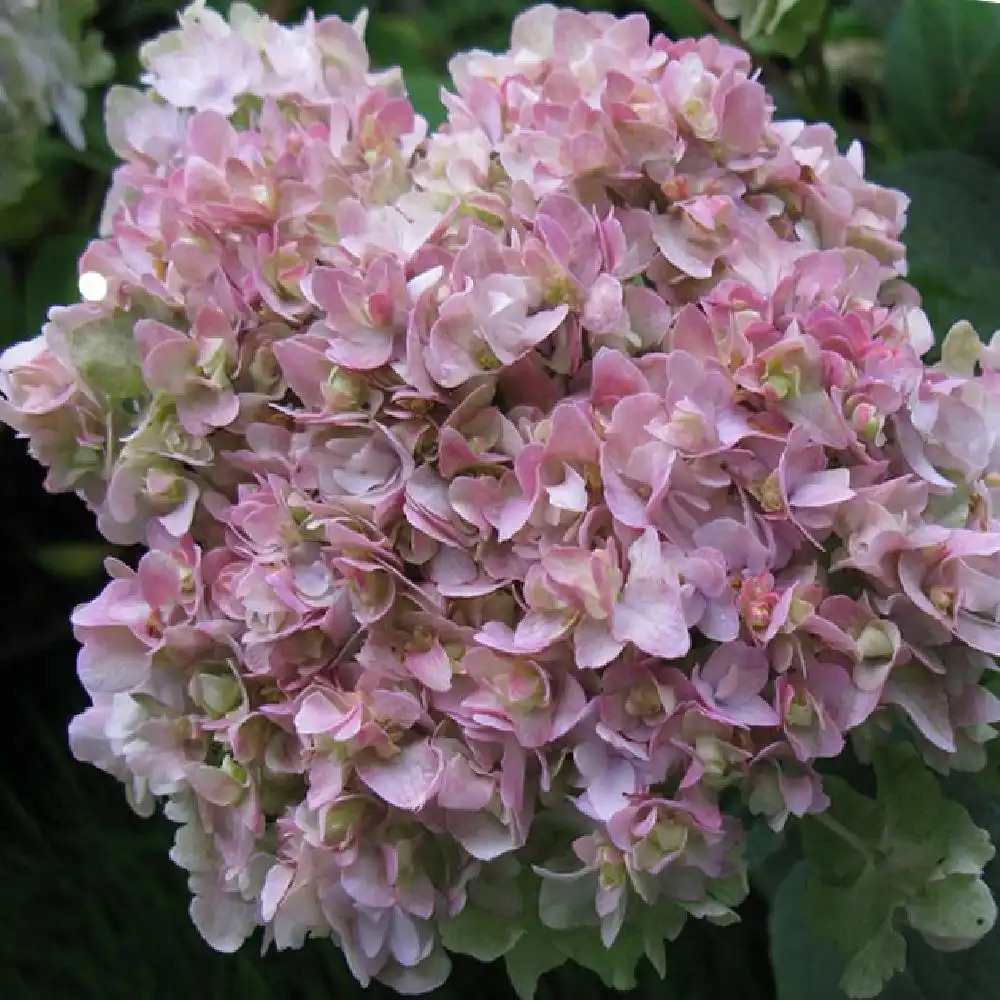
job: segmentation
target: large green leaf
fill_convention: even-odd
[[[837,985],[843,974],[845,958],[832,943],[815,935],[804,918],[804,900],[810,865],[803,861],[798,864],[782,882],[772,899],[768,922],[771,958],[776,982],[777,1000],[845,1000]]]
[[[996,101],[1000,85],[1000,4],[962,0],[906,0],[891,29],[887,50],[886,87],[890,125],[899,144],[906,149],[957,149],[984,155],[1000,163],[1000,102]]]
[[[845,1000],[838,986],[847,962],[834,944],[816,935],[805,915],[811,863],[801,861],[782,883],[772,901],[769,919],[770,948],[777,989],[777,1000]],[[996,928],[980,942],[967,951],[943,952],[931,948],[917,934],[906,932],[907,970],[892,978],[879,995],[880,1000],[995,1000],[1000,993],[1000,929]],[[973,779],[955,776],[946,782],[945,790],[949,798],[962,804],[975,822],[988,831],[995,843],[1000,837],[1000,804]],[[994,860],[985,868],[985,880],[995,897],[1000,891],[1000,861]]]
[[[907,244],[911,279],[924,296],[925,306],[940,338],[957,319],[969,319],[984,336],[1000,326],[1000,242],[997,238],[996,219],[1000,217],[1000,171],[982,160],[958,152],[945,151],[909,154],[879,173],[878,180],[905,191],[912,199],[904,238]]]
[[[846,1000],[837,985],[843,973],[846,962],[835,946],[813,934],[803,915],[805,889],[808,875],[806,863],[800,863],[785,880],[774,898],[770,915],[771,954],[777,989],[776,1000]],[[1000,935],[995,930],[971,950],[949,953],[933,950],[915,935],[907,935],[907,969],[889,982],[879,995],[879,1000],[995,1000],[1000,990]],[[1000,876],[994,863],[987,871],[993,892],[1000,890]]]
[[[442,943],[451,951],[469,955],[483,962],[491,962],[507,953],[524,933],[517,920],[506,920],[470,904],[457,915],[444,921],[441,926]]]

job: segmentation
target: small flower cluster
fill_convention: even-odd
[[[654,963],[688,915],[726,923],[746,890],[745,817],[759,815],[773,828],[829,805],[815,762],[841,754],[848,732],[869,747],[903,726],[935,770],[981,768],[1000,703],[980,682],[1000,651],[1000,353],[961,324],[947,338],[940,364],[923,364],[934,337],[904,274],[904,196],[865,181],[859,147],[841,155],[829,126],[779,121],[744,52],[713,40],[649,40],[647,20],[535,7],[516,20],[510,53],[456,56],[446,125],[429,137],[396,72],[372,73],[357,24],[329,18],[286,29],[236,3],[229,22],[196,3],[175,30],[143,49],[146,89],[111,91],[107,130],[120,157],[100,237],[81,258],[93,301],[54,310],[42,336],[3,355],[1,414],[49,469],[48,488],[79,491],[111,542],[148,546],[135,569],[113,560],[104,593],[74,613],[80,676],[94,704],[71,724],[73,753],[122,779],[138,812],[162,799],[179,828],[172,857],[190,872],[193,919],[211,946],[233,951],[259,926],[279,949],[332,936],[362,984],[376,978],[406,993],[432,989],[448,976],[447,945],[476,913],[504,928],[503,954],[531,922],[592,934],[597,949],[638,934]]]
[[[56,124],[69,144],[80,151],[85,145],[83,118],[86,106],[85,89],[106,80],[113,70],[113,58],[103,48],[100,33],[89,29],[89,22],[96,12],[96,0],[4,0],[0,7],[0,137],[4,151],[0,182],[0,205],[14,203],[39,176],[35,158],[39,142],[48,128]]]

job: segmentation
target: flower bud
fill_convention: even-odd
[[[193,701],[212,716],[218,718],[227,714],[238,706],[242,700],[242,691],[236,677],[231,673],[216,674],[203,672],[195,675],[189,685],[189,693]]]
[[[879,621],[868,624],[862,631],[857,640],[858,649],[863,659],[871,660],[890,659],[894,654],[898,644],[892,640],[894,631],[898,640],[898,630],[892,623]]]

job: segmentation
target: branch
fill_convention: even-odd
[[[706,21],[713,30],[741,48],[746,48],[746,44],[733,24],[722,17],[715,9],[710,0],[685,0]]]
[[[874,859],[871,850],[857,835],[828,813],[815,813],[810,816],[823,825],[862,855],[868,864],[874,864]]]

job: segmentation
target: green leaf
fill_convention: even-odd
[[[831,775],[824,780],[824,786],[831,798],[831,804],[822,821],[805,820],[800,828],[804,851],[818,866],[842,880],[850,880],[860,876],[867,860],[867,844],[878,837],[882,823],[875,802],[857,791],[844,780]],[[846,850],[844,837],[841,831],[846,829],[860,841],[861,849]]]
[[[533,1000],[539,979],[547,972],[557,968],[565,962],[565,956],[559,949],[552,946],[551,936],[554,932],[543,929],[541,933],[530,931],[522,936],[505,956],[505,965],[512,985],[520,1000]]]
[[[845,1000],[845,994],[836,986],[844,973],[845,959],[828,940],[814,934],[803,916],[803,902],[809,865],[801,863],[783,883],[774,899],[769,918],[772,963],[776,981],[776,1000]],[[911,936],[907,943],[908,969],[891,979],[879,995],[879,1000],[986,1000],[996,995],[996,985],[1000,980],[1000,935],[993,933],[969,951],[949,953],[937,950]]]
[[[801,53],[807,42],[815,38],[822,30],[824,18],[829,0],[714,0],[716,11],[726,19],[739,19],[740,35],[755,49],[763,53],[795,57]]]
[[[414,108],[428,121],[428,130],[437,128],[445,119],[445,110],[439,96],[440,88],[448,82],[442,77],[428,69],[407,69],[404,75],[407,89]]]
[[[868,939],[847,965],[839,984],[847,996],[861,1000],[878,996],[885,982],[897,973],[904,971],[906,960],[906,940],[887,921]],[[845,914],[848,920],[852,914]]]
[[[539,892],[537,882],[527,877],[521,877],[521,889],[524,906],[519,923],[520,933],[512,947],[504,956],[508,974],[515,991],[522,1000],[533,1000],[541,975],[572,961],[596,973],[607,987],[621,991],[636,987],[636,966],[645,953],[645,944],[642,930],[627,924],[622,928],[611,950],[603,946],[597,925],[556,930],[542,923],[539,914]]]
[[[946,151],[909,154],[877,174],[879,182],[901,189],[912,199],[904,238],[908,247],[910,278],[922,294],[929,317],[939,337],[959,319],[967,319],[987,338],[1000,324],[1000,244],[996,237],[995,220],[1000,217],[1000,171],[982,160],[957,152]]]
[[[892,926],[893,913],[899,901],[890,878],[870,864],[864,868],[860,876],[847,887],[831,886],[817,878],[815,869],[811,870],[803,899],[807,915],[811,917],[816,930],[837,944],[848,960],[839,982],[840,986],[849,997],[865,998],[877,996],[886,981],[905,967],[906,942]]]
[[[934,944],[962,947],[972,944],[981,937],[984,929],[992,926],[996,921],[997,907],[989,889],[981,879],[973,875],[957,874],[930,883],[906,908],[907,919],[912,927]]]
[[[766,51],[792,58],[799,56],[807,44],[821,31],[829,0],[778,0],[770,5],[769,16],[761,25],[760,37],[766,44]]]
[[[584,928],[558,933],[559,946],[567,957],[596,973],[607,987],[620,992],[633,989],[636,985],[635,969],[646,952],[642,936],[634,927],[626,925],[620,932],[611,949],[606,948],[601,941],[597,928]]]
[[[458,915],[443,922],[441,926],[441,937],[443,945],[450,951],[469,955],[483,962],[490,962],[509,952],[524,933],[518,922],[503,920],[492,914],[470,904],[465,907]]]
[[[950,779],[948,799],[911,747],[903,746],[885,750],[875,759],[879,791],[875,800],[846,792],[846,786],[828,782],[833,802],[829,815],[805,822],[803,844],[808,859],[796,866],[775,893],[769,920],[770,944],[779,1000],[835,1000],[845,995],[834,984],[853,997],[881,996],[882,1000],[948,1000],[961,995],[978,998],[995,994],[959,991],[957,979],[973,968],[983,983],[1000,983],[1000,955],[995,934],[966,953],[955,951],[981,938],[993,923],[997,911],[989,889],[997,890],[997,863],[986,870],[987,882],[978,876],[994,853],[989,834],[1000,835],[1000,810],[969,781]],[[990,827],[989,832],[976,826],[965,805]],[[908,959],[908,970],[895,975]]]
[[[762,820],[758,820],[749,829],[746,840],[747,850],[747,865],[750,882],[754,889],[766,898],[771,899],[798,859],[798,854],[787,827],[778,832],[774,831]]]
[[[798,863],[781,883],[772,899],[768,920],[771,960],[775,975],[777,1000],[845,1000],[837,985],[843,973],[845,959],[833,943],[815,934],[804,918],[804,898],[810,867],[805,861]]]
[[[877,802],[886,819],[877,848],[893,866],[893,877],[904,889],[921,888],[929,878],[957,873],[978,874],[995,854],[988,832],[978,827],[961,804],[946,798],[942,793],[938,781],[909,744],[881,750],[874,759],[878,791]]]
[[[773,899],[768,922],[772,966],[775,974],[776,1000],[845,1000],[845,994],[838,984],[843,980],[847,963],[844,956],[826,937],[815,934],[808,920],[804,919],[810,870],[808,862],[800,862],[783,882]],[[930,1000],[930,996],[912,992],[912,981],[904,974],[890,981],[886,989],[879,993],[880,1000]],[[870,955],[862,956],[855,973],[870,974],[871,968],[865,964]],[[943,996],[933,1000],[946,1000]]]
[[[567,957],[555,944],[556,932],[542,925],[538,912],[538,887],[535,880],[522,872],[519,882],[522,904],[521,916],[518,923],[522,933],[513,946],[504,956],[505,965],[512,985],[520,1000],[533,1000],[539,980],[544,974],[563,965]]]
[[[913,906],[918,919],[914,927],[936,945],[942,939],[955,940],[939,913],[939,925],[934,922],[935,904],[944,905],[929,884],[959,871],[969,879],[953,882],[947,898],[950,904],[974,908],[978,917],[983,911],[978,874],[994,852],[986,833],[975,826],[962,806],[943,797],[935,779],[910,747],[897,747],[875,755],[878,794],[874,803],[841,785],[831,785],[833,804],[830,814],[807,821],[802,845],[812,866],[804,898],[816,929],[837,943],[848,959],[840,984],[849,997],[876,997],[884,983],[905,967],[906,943],[894,925],[898,909]],[[988,920],[976,925],[963,943],[970,944],[990,928],[995,911]],[[842,839],[838,856],[833,837]]]
[[[1000,163],[1000,103],[996,98],[1000,85],[1000,4],[967,0],[906,0],[890,31],[886,59],[886,88],[889,122],[896,139],[903,149],[955,149],[983,155]]]

